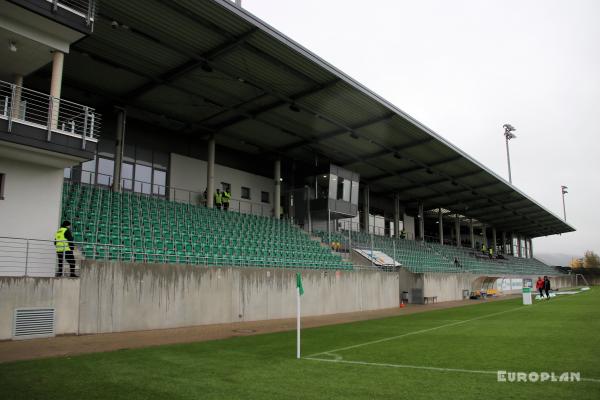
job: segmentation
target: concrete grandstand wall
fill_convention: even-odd
[[[0,277],[0,340],[11,339],[13,314],[16,308],[39,307],[56,307],[56,334],[87,334],[159,329],[210,324],[288,318],[295,316],[295,271],[286,269],[225,268],[211,268],[176,265],[156,265],[109,262],[83,261],[81,279],[14,277]],[[425,296],[437,296],[438,301],[462,300],[462,289],[480,289],[486,281],[494,282],[495,277],[479,277],[469,274],[413,273],[401,268],[398,272],[384,272],[373,270],[339,271],[303,270],[305,294],[302,299],[302,312],[304,316],[322,315],[397,307],[402,291],[408,292],[409,302],[419,302],[412,297],[415,288]],[[552,277],[553,288],[567,287],[572,284],[570,277]]]

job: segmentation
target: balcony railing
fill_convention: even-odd
[[[14,124],[21,124],[45,130],[47,134],[47,141],[51,140],[53,133],[70,136],[82,139],[82,146],[84,150],[86,141],[92,141],[97,142],[101,127],[101,115],[95,112],[93,108],[62,99],[53,97],[47,94],[6,82],[0,80],[0,119],[8,120],[8,131],[12,132]]]
[[[58,11],[58,8],[63,9],[79,16],[85,19],[88,26],[90,26],[93,24],[96,11],[96,0],[45,0],[49,3],[51,3],[54,11]]]

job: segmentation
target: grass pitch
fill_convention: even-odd
[[[471,399],[545,398],[600,399],[600,290],[594,290],[556,298],[524,307],[519,299],[494,302],[383,319],[303,330],[303,359],[295,360],[295,332],[269,334],[209,342],[158,347],[79,356],[0,364],[0,399],[279,399],[283,398],[364,399],[376,398]],[[497,382],[497,370],[520,372],[579,372],[582,380],[578,382]]]

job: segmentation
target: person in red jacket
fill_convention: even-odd
[[[536,288],[539,292],[540,297],[543,299],[544,295],[543,296],[544,284],[544,280],[540,277],[538,277],[538,279],[536,282]]]

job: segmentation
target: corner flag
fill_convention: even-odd
[[[300,296],[304,294],[304,291],[302,281],[302,277],[300,272],[299,271],[296,275],[296,287],[298,288]]]

